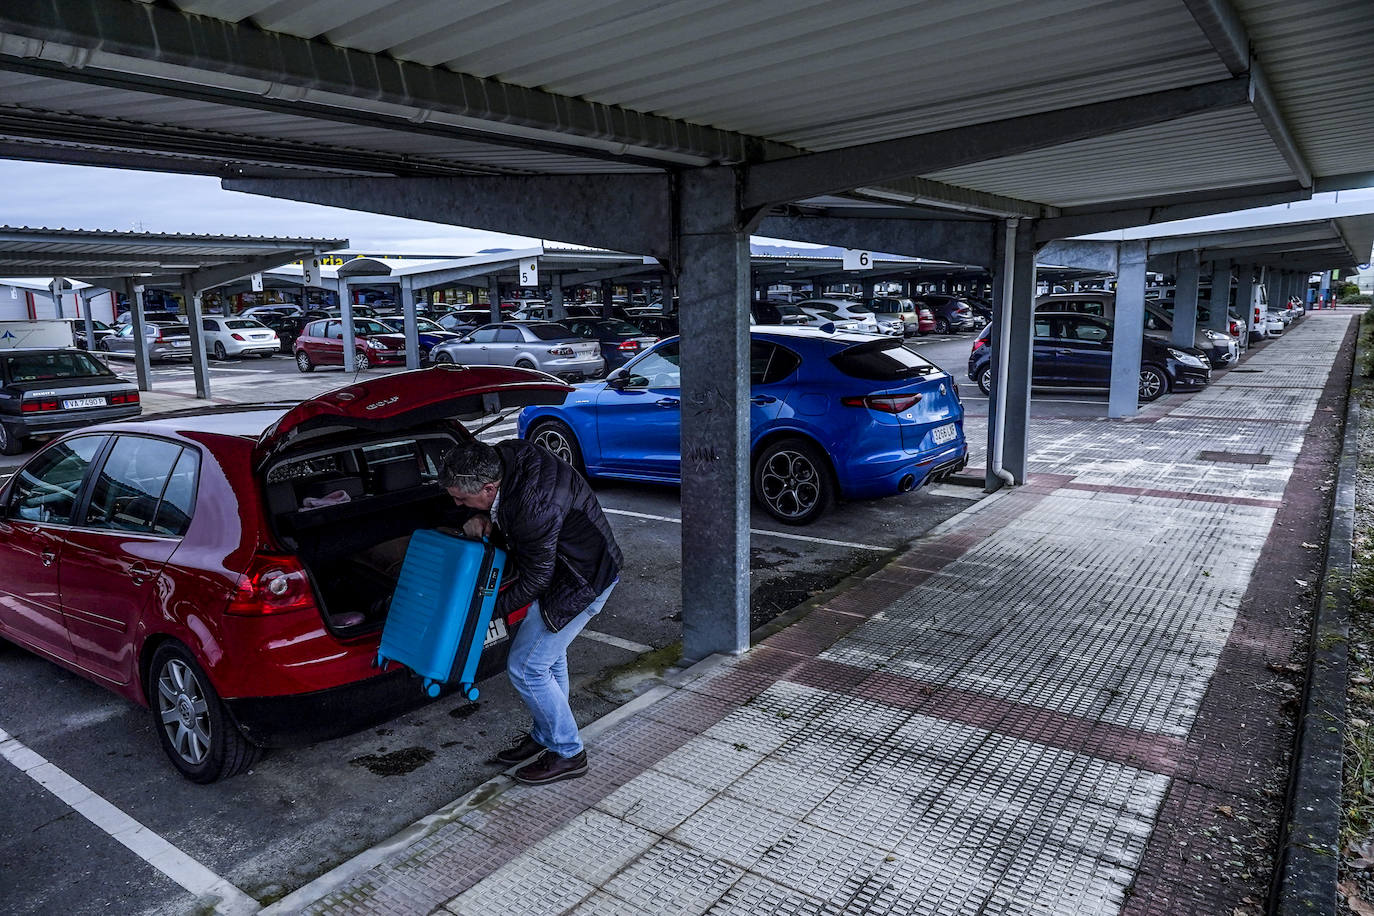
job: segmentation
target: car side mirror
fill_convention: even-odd
[[[624,369],[620,369],[607,380],[607,386],[612,389],[617,390],[622,390],[628,386],[630,379],[629,374]]]

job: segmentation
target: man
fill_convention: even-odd
[[[502,614],[530,603],[530,610],[512,642],[507,669],[512,684],[530,711],[534,724],[529,734],[496,757],[508,766],[539,756],[516,771],[513,777],[522,783],[538,785],[583,776],[587,770],[587,757],[568,701],[567,646],[604,605],[617,581],[623,557],[593,492],[577,471],[545,449],[520,440],[505,441],[494,447],[474,440],[457,445],[446,455],[438,478],[457,505],[476,511],[464,524],[465,535],[484,538],[494,531],[504,542],[516,579],[498,596],[497,612]]]

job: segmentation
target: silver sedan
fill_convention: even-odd
[[[606,370],[599,343],[576,336],[564,325],[548,322],[506,322],[486,325],[457,340],[436,345],[431,352],[432,362],[477,365],[505,365],[540,370],[570,381],[600,377]]]
[[[192,354],[189,330],[186,324],[156,322],[150,321],[143,324],[149,360],[191,359]],[[97,344],[98,349],[117,355],[133,357],[137,351],[133,324],[126,324],[117,333],[100,339]]]

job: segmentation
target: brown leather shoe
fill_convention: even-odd
[[[510,766],[524,762],[545,750],[544,746],[535,740],[528,732],[515,744],[497,753],[494,759],[499,763],[506,766]]]
[[[515,771],[513,777],[518,782],[529,785],[541,785],[567,779],[578,778],[586,774],[588,768],[585,750],[570,758],[564,758],[551,750],[547,750],[534,761]]]

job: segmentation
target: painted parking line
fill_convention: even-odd
[[[817,537],[750,528],[751,534],[832,546],[881,552],[889,552],[897,548],[843,541]],[[620,515],[638,519],[681,524],[681,519],[671,517],[603,507],[603,513]]]
[[[256,901],[164,839],[23,744],[0,728],[0,756],[34,780],[101,830],[189,892],[213,907],[209,912],[236,916],[258,912],[260,908]]]
[[[601,632],[584,628],[579,635],[589,639],[639,654],[643,654],[654,651],[654,647]]]

